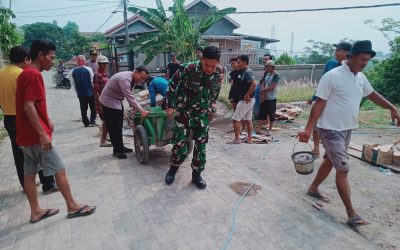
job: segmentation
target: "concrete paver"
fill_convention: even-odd
[[[80,117],[78,100],[73,90],[54,89],[47,81],[48,106],[50,115],[55,124],[54,142],[66,163],[68,175],[73,193],[78,201],[97,205],[97,212],[93,215],[69,220],[63,199],[59,192],[45,196],[39,191],[39,200],[43,207],[60,207],[60,214],[33,225],[28,223],[30,214],[28,201],[19,186],[11,152],[10,144],[7,138],[0,143],[0,249],[197,249],[219,249],[223,244],[231,228],[232,212],[239,197],[228,185],[233,182],[239,181],[250,182],[255,164],[251,164],[244,159],[222,158],[223,152],[230,149],[211,143],[208,149],[208,161],[204,175],[208,187],[204,190],[198,190],[191,182],[190,160],[186,161],[181,168],[173,185],[167,186],[163,181],[168,168],[170,145],[163,148],[151,148],[149,165],[142,165],[137,162],[133,154],[129,154],[127,160],[119,160],[111,157],[111,148],[99,148],[98,128],[84,128],[82,123],[76,120]],[[279,187],[271,185],[267,178],[260,178],[257,184],[262,186],[263,190],[253,197],[246,197],[239,210],[237,221],[237,230],[228,249],[370,249],[374,248],[367,240],[344,225],[316,211],[305,201]],[[124,137],[126,145],[133,148],[133,137]],[[211,131],[213,141],[223,140],[216,135]],[[294,177],[286,181],[294,181]],[[48,80],[48,73],[44,73]]]

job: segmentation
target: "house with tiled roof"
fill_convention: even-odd
[[[239,29],[241,25],[227,15],[219,20],[203,34],[203,39],[211,45],[219,47],[223,53],[222,60],[225,64],[229,57],[243,53],[247,53],[254,64],[257,64],[260,57],[267,52],[266,45],[272,43],[280,41],[274,39],[235,33],[234,30]],[[105,32],[106,36],[115,46],[118,54],[122,55],[120,60],[125,61],[129,60],[132,55],[126,54],[126,50],[123,46],[126,42],[125,23],[120,23]],[[145,33],[154,32],[158,31],[155,27],[148,23],[138,15],[134,15],[128,19],[128,27],[129,39],[132,40]],[[209,2],[205,0],[195,0],[185,7],[190,17],[200,17],[206,13],[213,5]],[[168,55],[161,53],[147,66],[150,69],[163,68],[168,62]],[[133,59],[131,59],[135,66],[141,64],[144,60],[145,55],[133,55]]]

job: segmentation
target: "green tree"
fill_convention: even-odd
[[[70,58],[68,53],[64,45],[64,34],[63,29],[58,26],[56,22],[51,23],[39,22],[25,25],[21,27],[24,31],[24,46],[30,46],[33,40],[41,39],[45,39],[50,41],[56,45],[57,49],[57,56],[65,60],[69,60]]]
[[[389,58],[379,63],[375,63],[373,68],[365,73],[375,89],[376,90],[393,103],[400,104],[400,86],[399,82],[400,76],[400,35],[400,22],[396,21],[391,18],[386,18],[381,21],[382,26],[371,26],[374,28],[381,31],[384,36],[390,39],[391,54]],[[366,24],[373,25],[367,19]]]
[[[104,33],[98,33],[93,35],[88,38],[90,42],[98,42],[104,44],[108,43],[107,42],[107,41],[106,37]]]
[[[15,16],[11,10],[6,8],[0,8],[0,49],[7,55],[9,54],[9,50],[14,46],[22,43],[23,41],[23,35],[21,30],[15,24],[11,22],[11,19],[15,18]]]
[[[135,7],[130,7],[129,11],[138,14],[157,29],[157,32],[144,34],[135,39],[132,43],[130,47],[137,51],[144,52],[146,56],[145,64],[147,64],[160,52],[174,52],[180,61],[190,61],[195,59],[194,51],[198,46],[206,44],[201,36],[205,32],[216,22],[228,14],[236,12],[236,8],[227,8],[222,10],[218,10],[214,7],[210,8],[206,14],[199,18],[191,18],[185,9],[184,0],[175,0],[171,8],[173,15],[170,19],[167,16],[161,0],[155,0],[158,9],[149,8],[145,11]]]
[[[303,49],[306,54],[303,55],[297,59],[295,60],[299,61],[303,61],[304,63],[313,64],[324,64],[331,59],[335,51],[335,46],[334,48],[333,44],[320,41],[316,41],[312,39],[311,39],[306,42],[310,43],[310,46],[308,46]],[[341,42],[345,42],[354,43],[353,39],[345,38],[338,41]]]
[[[376,25],[374,20],[369,19],[364,21],[364,24],[367,24],[374,29],[381,31],[384,37],[388,39],[389,41],[393,41],[396,36],[396,35],[400,34],[400,20],[396,20],[392,18],[386,18],[382,20],[381,19],[381,24],[380,26]]]
[[[296,60],[289,55],[290,54],[284,53],[278,57],[275,61],[275,64],[280,65],[291,65],[296,64]]]
[[[64,37],[65,37],[63,46],[64,46],[66,51],[67,51],[69,57],[68,59],[75,55],[81,54],[82,52],[90,50],[90,44],[89,39],[79,33],[79,26],[74,22],[67,22],[67,24],[63,27]]]
[[[74,56],[82,53],[90,49],[90,43],[88,39],[79,33],[79,28],[77,24],[73,22],[68,22],[63,28],[59,27],[55,21],[50,23],[39,22],[22,26],[25,36],[25,40],[24,45],[29,46],[33,40],[40,39],[45,39],[50,41],[56,45],[57,49],[57,57],[58,57],[64,60],[69,60]]]

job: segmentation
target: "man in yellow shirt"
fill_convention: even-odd
[[[16,142],[16,127],[15,123],[16,117],[16,108],[15,99],[17,78],[25,67],[29,66],[31,61],[29,57],[29,52],[28,48],[21,46],[16,46],[11,49],[10,54],[10,64],[1,69],[0,70],[0,109],[2,110],[4,117],[4,125],[9,135],[11,142],[15,165],[21,186],[24,187],[24,157],[22,151]],[[58,191],[58,189],[55,184],[54,176],[45,177],[41,171],[39,171],[39,176],[43,192],[47,194]]]

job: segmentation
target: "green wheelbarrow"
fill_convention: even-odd
[[[151,108],[148,108],[149,113],[143,120],[139,112],[135,113],[133,117],[127,117],[128,124],[132,129],[134,136],[134,148],[136,157],[139,162],[143,164],[147,163],[149,159],[149,149],[151,145],[158,147],[162,147],[166,145],[171,143],[173,135],[174,120],[167,119],[167,113],[160,108],[162,107],[155,107]],[[193,151],[194,143],[190,138],[189,149],[189,154]]]

